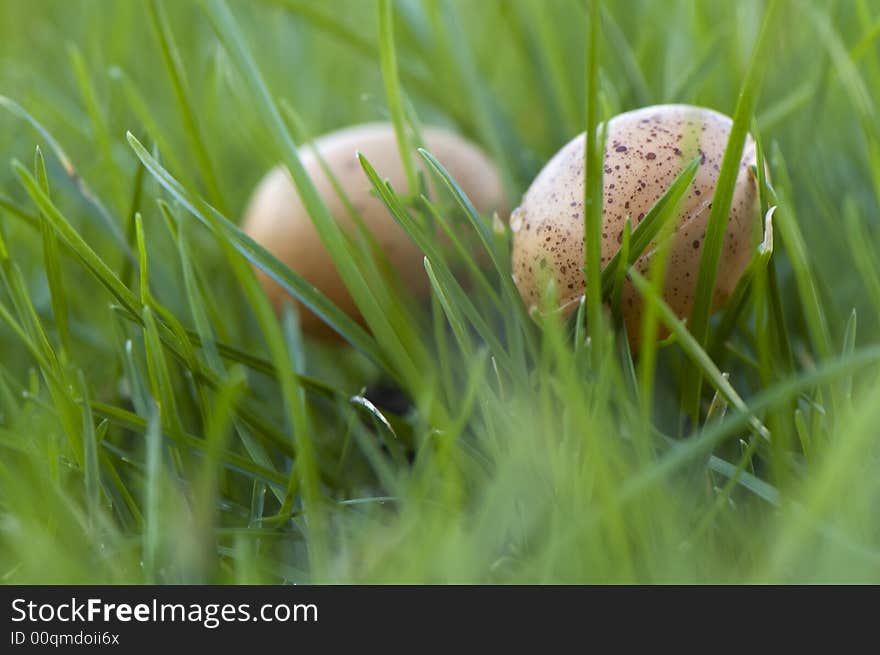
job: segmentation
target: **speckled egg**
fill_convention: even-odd
[[[629,216],[634,230],[687,164],[697,156],[701,161],[695,178],[682,201],[671,245],[663,297],[679,318],[691,315],[699,263],[721,162],[732,125],[730,117],[705,108],[683,105],[658,105],[621,114],[608,121],[604,158],[601,265],[604,269],[621,246],[625,217]],[[511,216],[510,224],[513,235],[513,275],[520,294],[530,310],[537,309],[548,280],[554,279],[561,313],[570,315],[585,291],[584,266],[584,135],[580,134],[561,149],[540,172]],[[753,252],[753,228],[758,209],[757,183],[751,167],[757,162],[754,140],[748,135],[740,164],[714,290],[714,308],[721,306],[736,285]],[[621,311],[632,346],[637,347],[643,306],[639,295],[628,279],[622,292]],[[649,268],[654,248],[650,246],[635,265],[643,275]]]
[[[390,123],[368,123],[333,132],[315,140],[314,145],[403,281],[418,295],[427,293],[429,286],[423,264],[423,255],[377,197],[356,156],[359,151],[368,159],[382,178],[389,180],[398,193],[407,193],[407,182],[393,127]],[[357,319],[361,318],[356,306],[322,242],[287,171],[279,166],[267,173],[254,192],[245,213],[243,229],[253,238],[321,291],[342,310]],[[478,211],[489,214],[502,206],[503,194],[501,179],[496,167],[478,147],[452,132],[442,128],[426,127],[421,131],[427,148],[443,164],[469,197]],[[355,223],[322,167],[312,148],[303,148],[300,153],[302,163],[331,214],[344,229],[353,231]],[[303,331],[318,336],[328,336],[332,334],[316,315],[299,306]],[[256,271],[272,303],[278,308],[289,295],[263,272]],[[421,157],[414,153],[414,163],[425,171]]]

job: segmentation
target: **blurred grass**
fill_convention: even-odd
[[[362,0],[225,2],[0,0],[0,151],[9,165],[0,167],[0,576],[6,582],[880,582],[880,434],[877,429],[880,227],[880,10],[870,1],[780,0],[755,85],[749,67],[768,2],[529,0]],[[495,234],[447,177],[432,198],[400,196],[372,175],[377,192],[426,256],[433,309],[402,296],[370,248],[337,229],[315,197],[309,207],[366,316],[369,333],[344,318],[233,228],[256,181],[279,160],[289,165],[301,190],[310,184],[298,167],[298,137],[368,120],[447,125],[481,144],[501,168],[512,207],[551,154],[604,115],[658,102],[698,103],[732,115],[743,92],[738,125],[759,137],[770,173],[761,208],[776,207],[769,236],[730,306],[690,337],[660,303],[650,311],[678,337],[633,357],[621,332],[598,326],[596,305],[569,324],[530,322],[507,277],[510,232]],[[301,338],[295,313],[272,314],[246,262],[271,270],[358,347],[342,347]],[[466,250],[445,246],[422,226],[436,223],[489,252],[461,266]],[[608,295],[626,267],[614,265],[601,280]],[[442,174],[442,163],[412,150],[410,156]],[[595,34],[595,75],[588,73],[589,34]],[[635,230],[628,262],[644,246]],[[653,281],[632,276],[649,299]],[[453,272],[463,268],[471,280],[466,288]]]

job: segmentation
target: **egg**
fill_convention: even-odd
[[[362,152],[382,178],[389,180],[397,193],[407,193],[409,189],[393,126],[389,123],[368,123],[339,130],[316,139],[313,144],[403,281],[418,295],[425,295],[430,286],[423,266],[423,255],[375,194],[356,156]],[[286,169],[279,166],[267,173],[253,193],[244,214],[243,230],[285,264],[306,279],[342,310],[357,320],[362,320],[356,306],[322,242]],[[448,130],[436,127],[427,127],[422,130],[425,146],[449,172],[481,213],[489,214],[501,206],[503,198],[501,178],[493,163],[477,146]],[[348,232],[356,230],[354,221],[311,148],[301,148],[301,161],[333,218]],[[300,305],[301,326],[305,332],[317,336],[331,336],[331,332],[318,317]],[[277,310],[290,297],[285,290],[258,269],[257,274],[269,298]],[[427,170],[420,156],[414,152],[413,161],[422,171]]]
[[[603,199],[601,241],[601,268],[607,265],[621,246],[625,221],[628,216],[634,230],[687,164],[698,156],[700,161],[696,176],[681,203],[671,241],[663,297],[678,317],[689,317],[693,305],[698,271],[716,184],[732,123],[731,118],[710,109],[685,105],[659,105],[619,114],[607,122],[603,167]],[[562,148],[539,173],[512,214],[509,224],[513,233],[512,264],[514,280],[524,302],[533,310],[541,306],[548,280],[554,280],[559,311],[566,316],[573,312],[585,291],[584,262],[584,134],[579,135]],[[716,310],[734,289],[753,253],[753,227],[758,208],[757,182],[752,167],[756,162],[755,142],[749,134],[746,139],[737,177],[715,284],[713,300]],[[628,279],[623,286],[620,309],[632,347],[638,347],[643,300]],[[648,271],[656,244],[650,245],[636,263],[636,269],[644,275]]]

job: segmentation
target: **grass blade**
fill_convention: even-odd
[[[600,126],[598,44],[601,27],[601,0],[592,0],[590,5],[589,32],[585,54],[586,87],[584,169],[584,263],[583,270],[586,277],[586,311],[589,335],[593,344],[593,351],[596,355],[595,363],[601,358],[599,350],[602,319],[601,248],[603,190],[603,172],[602,159],[604,155],[606,127],[604,123]]]
[[[709,318],[711,313],[717,272],[736,181],[740,168],[740,162],[748,129],[754,110],[766,60],[766,50],[769,46],[772,29],[780,2],[772,0],[764,15],[762,27],[753,49],[751,61],[738,99],[716,186],[701,255],[695,292],[694,303],[690,318],[690,330],[701,347],[707,343]],[[689,382],[685,390],[685,406],[695,422],[699,418],[702,383],[701,372],[696,371],[694,375],[685,377]]]
[[[415,193],[419,187],[412,155],[412,150],[406,127],[398,73],[397,58],[394,41],[393,20],[391,0],[378,0],[378,13],[380,56],[382,75],[385,87],[387,101],[396,137],[398,149],[406,177],[409,193]]]
[[[110,134],[106,119],[99,105],[96,92],[84,58],[80,50],[75,44],[71,43],[68,47],[68,54],[74,71],[74,75],[87,113],[91,121],[92,127],[92,133],[104,165],[112,174],[108,175],[110,190],[115,200],[117,212],[121,213],[125,207],[125,194],[120,182],[119,168],[115,162]]]
[[[810,263],[806,244],[798,225],[790,193],[791,185],[786,164],[778,147],[774,147],[773,157],[775,170],[778,178],[776,186],[780,195],[781,210],[775,221],[793,269],[802,307],[814,350],[820,357],[827,358],[832,356],[833,351],[827,322]]]
[[[728,402],[741,412],[749,414],[749,424],[758,435],[766,439],[770,437],[769,431],[749,409],[747,405],[715,365],[711,359],[674,313],[652,287],[650,283],[632,267],[629,272],[629,277],[645,300],[655,306],[663,322],[679,341],[685,351],[699,369],[712,383],[717,390],[724,395]]]
[[[43,217],[40,222],[43,245],[43,259],[50,291],[50,295],[54,318],[63,352],[71,353],[71,345],[67,307],[66,294],[63,282],[63,275],[60,268],[61,261],[58,249],[57,238],[48,220]],[[35,152],[35,174],[44,192],[49,195],[48,179],[41,151],[38,146]]]
[[[226,207],[211,157],[208,152],[186,80],[185,71],[175,39],[162,4],[159,0],[149,0],[146,5],[153,30],[160,47],[162,59],[173,89],[186,136],[200,168],[202,178],[212,202],[222,213],[226,213]]]

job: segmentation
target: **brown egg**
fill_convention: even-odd
[[[679,317],[689,317],[692,308],[701,253],[717,179],[732,122],[729,117],[708,109],[684,105],[658,105],[621,114],[608,121],[604,158],[601,267],[605,267],[620,248],[626,216],[630,216],[633,230],[687,164],[699,155],[700,163],[695,179],[682,201],[671,245],[663,297]],[[584,265],[584,137],[582,133],[561,149],[539,173],[510,219],[513,236],[513,277],[523,299],[530,309],[539,307],[544,282],[553,276],[561,313],[569,315],[585,292]],[[740,164],[714,290],[714,308],[721,305],[736,285],[753,252],[753,227],[758,208],[757,182],[751,168],[756,161],[754,140],[748,135]],[[621,311],[632,346],[638,347],[643,302],[632,284],[627,280],[622,291]],[[650,266],[653,244],[635,264],[643,275]]]
[[[390,123],[368,123],[330,133],[315,140],[315,146],[386,255],[408,285],[418,294],[426,294],[429,285],[423,266],[423,255],[394,219],[381,201],[371,193],[372,186],[362,169],[355,153],[362,152],[383,179],[388,179],[399,194],[409,190],[393,127]],[[253,193],[245,213],[243,229],[253,238],[321,291],[342,310],[360,321],[360,315],[319,236],[285,168],[277,167],[266,175]],[[501,206],[503,195],[501,179],[494,165],[478,147],[446,129],[428,127],[422,130],[427,149],[444,165],[481,213],[490,213]],[[311,148],[301,148],[300,155],[304,166],[333,217],[347,231],[355,230],[355,225]],[[330,332],[317,316],[299,306],[303,330],[313,335],[328,336]],[[256,271],[272,303],[278,308],[289,296],[280,286],[261,272]],[[425,171],[424,161],[414,152],[414,163]]]

